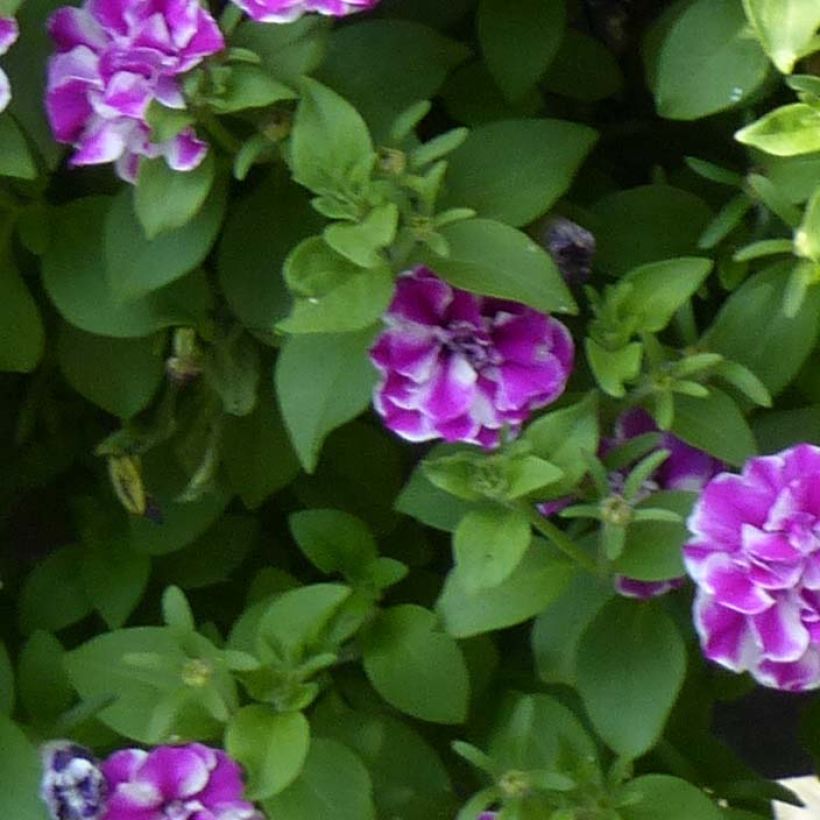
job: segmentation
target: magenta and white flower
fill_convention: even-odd
[[[7,17],[0,17],[0,56],[4,55],[16,41],[19,34],[19,30],[16,22],[13,18]],[[7,75],[0,68],[0,112],[4,111],[11,99],[11,90],[9,81]]]
[[[381,0],[232,0],[253,19],[259,22],[274,23],[283,23],[292,22],[307,13],[313,12],[328,16],[339,17],[367,10],[376,6]]]
[[[164,143],[152,143],[145,113],[153,100],[176,110],[186,107],[177,77],[224,48],[224,39],[213,17],[194,0],[87,0],[82,8],[62,7],[51,16],[47,25],[59,52],[49,61],[46,109],[56,139],[77,148],[70,160],[73,166],[115,162],[118,175],[130,182],[136,178],[140,157],[164,157],[171,168],[185,172],[198,166],[209,149],[190,127]]]
[[[533,410],[553,402],[563,392],[573,364],[574,346],[568,330],[557,320],[518,303],[480,296],[450,286],[425,267],[417,267],[399,277],[396,293],[384,319],[387,326],[371,350],[371,359],[381,373],[373,404],[388,428],[409,441],[417,442],[440,438],[450,442],[463,441],[489,447],[498,445],[502,428],[518,429]]]
[[[687,523],[693,538],[683,547],[687,571],[698,586],[693,616],[706,657],[735,672],[749,671],[761,684],[782,690],[803,691],[820,687],[820,446],[800,444],[775,455],[751,458],[740,475],[721,473],[706,486]]]
[[[138,749],[127,749],[113,753],[101,766],[109,787],[109,799],[103,820],[263,820],[262,815],[248,802],[243,799],[244,787],[239,766],[223,752],[197,743],[184,746],[160,746],[149,752]]]

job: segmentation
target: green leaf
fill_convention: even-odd
[[[203,363],[203,375],[208,384],[220,397],[224,411],[228,414],[241,417],[251,413],[256,403],[260,372],[260,358],[258,345],[249,335],[241,332],[228,332],[216,336],[206,353]]]
[[[58,631],[85,618],[92,610],[92,604],[88,599],[82,584],[80,573],[82,550],[77,546],[68,546],[58,550],[36,564],[24,583],[19,600],[20,625],[23,633],[28,635],[38,629]]]
[[[435,615],[419,606],[401,605],[382,612],[363,639],[364,669],[370,681],[382,697],[395,708],[420,719],[438,723],[460,723],[466,718],[469,700],[469,682],[466,664],[458,644],[448,635],[437,630]]]
[[[812,196],[809,201],[802,221],[794,236],[794,248],[799,254],[815,261],[820,261],[820,188]]]
[[[746,34],[747,23],[740,0],[698,0],[684,9],[671,26],[658,53],[654,91],[658,112],[669,119],[692,120],[733,107],[748,99],[766,79],[769,63],[758,42]]]
[[[395,718],[385,714],[373,714],[348,708],[339,697],[332,695],[324,699],[310,717],[314,733],[343,743],[356,752],[366,765],[372,779],[375,801],[381,817],[400,817],[404,820],[428,820],[432,817],[452,817],[454,809],[454,798],[448,773],[435,749],[416,731]]]
[[[664,184],[652,184],[617,191],[602,198],[592,208],[593,221],[587,226],[595,233],[597,243],[596,264],[609,273],[620,275],[643,264],[692,254],[697,248],[698,239],[713,214],[705,201],[692,192]]]
[[[488,751],[496,766],[501,772],[513,770],[520,771],[570,769],[574,764],[589,771],[590,764],[595,764],[598,756],[595,745],[576,716],[565,706],[548,695],[510,693],[504,697],[494,727],[491,732]]]
[[[48,820],[49,813],[39,795],[42,772],[42,764],[39,755],[20,728],[4,715],[0,714],[0,748],[3,752],[3,764],[0,768],[0,814],[5,817],[21,820]]]
[[[549,555],[545,543],[536,539],[512,573],[502,584],[472,594],[464,587],[457,569],[450,572],[436,606],[448,633],[458,638],[464,638],[518,624],[534,616],[560,595],[575,573],[574,565]]]
[[[123,419],[129,419],[148,406],[164,377],[164,362],[160,355],[159,339],[155,336],[138,339],[113,339],[90,334],[66,324],[61,328],[58,338],[57,352],[61,372],[72,387],[85,398],[110,413]]]
[[[217,186],[197,214],[183,226],[174,230],[167,230],[152,240],[147,239],[134,210],[134,203],[129,190],[123,190],[114,200],[106,219],[105,232],[105,254],[107,278],[115,298],[126,302],[141,297],[178,279],[196,268],[204,260],[217,236],[225,210],[225,188]],[[151,228],[165,223],[158,220]]]
[[[624,83],[624,78],[620,67],[614,54],[605,44],[595,37],[572,29],[567,29],[556,54],[543,78],[541,85],[546,91],[589,103],[598,101],[614,95],[620,91]]]
[[[266,608],[259,621],[258,630],[260,641],[275,649],[286,662],[296,662],[319,641],[330,620],[351,594],[351,588],[341,584],[313,584],[285,592],[279,596]],[[257,647],[262,651],[262,643]]]
[[[339,192],[346,193],[350,185],[364,169],[368,172],[375,159],[371,138],[363,119],[352,105],[330,89],[314,80],[306,78],[302,81],[302,97],[295,117],[291,139],[291,161],[294,179],[315,193]]]
[[[102,336],[126,338],[146,336],[162,328],[174,325],[195,325],[208,309],[211,298],[203,277],[191,276],[162,289],[125,303],[116,298],[107,280],[103,242],[106,220],[112,201],[109,197],[90,197],[76,200],[49,213],[53,235],[60,240],[50,242],[42,261],[45,289],[60,314],[75,327]],[[120,202],[127,204],[128,192],[124,190]],[[135,223],[134,227],[141,234],[141,228]]]
[[[753,123],[739,130],[735,135],[735,139],[742,143],[759,149],[770,154],[787,157],[820,151],[820,108],[803,103],[795,103],[775,109]]]
[[[558,50],[566,24],[566,13],[564,2],[544,2],[540,0],[480,0],[477,19],[479,39],[486,63],[499,87],[511,102],[520,99],[536,85]]]
[[[372,793],[372,785],[368,771],[357,756],[344,745],[332,740],[318,738],[313,740],[302,773],[286,790],[264,802],[264,809],[269,816],[287,818],[291,820],[315,820],[322,817],[332,817],[336,820],[376,820],[376,814]]]
[[[546,683],[559,683],[576,686],[576,666],[578,645],[583,632],[602,607],[613,596],[611,584],[602,582],[588,573],[577,573],[561,595],[544,609],[534,621],[531,633],[531,646],[539,678]]]
[[[54,721],[71,706],[75,694],[63,667],[64,651],[59,641],[49,632],[37,630],[30,637],[21,651],[18,662],[18,678],[20,699],[30,720],[40,725],[46,725]]]
[[[720,820],[724,816],[721,811],[700,788],[681,779],[663,774],[652,774],[639,777],[624,786],[618,799],[618,813],[626,820],[674,820]]]
[[[148,556],[135,553],[118,537],[105,542],[88,546],[83,557],[80,570],[83,587],[88,598],[111,630],[122,626],[141,599],[148,583],[152,563]]]
[[[702,346],[750,369],[763,383],[772,395],[778,394],[794,379],[816,343],[820,308],[820,289],[810,287],[798,312],[791,319],[774,306],[782,305],[789,274],[789,263],[774,265],[752,276],[726,300],[702,341]]]
[[[463,206],[474,208],[479,215],[518,227],[528,224],[547,211],[568,189],[581,164],[594,145],[598,135],[592,129],[573,123],[549,119],[524,119],[493,122],[474,129],[465,142],[448,157],[448,168],[445,180],[445,193],[441,208]]]
[[[384,263],[384,258],[380,252],[394,241],[397,229],[399,214],[397,206],[390,201],[374,207],[367,216],[355,224],[334,223],[324,230],[323,236],[328,245],[335,251],[361,268],[372,268]]]
[[[203,206],[214,183],[216,165],[212,154],[208,154],[198,167],[191,171],[183,173],[170,168],[162,157],[154,159],[143,158],[140,163],[138,179],[134,192],[134,209],[148,239],[153,240],[161,233],[178,229],[190,222]]]
[[[14,711],[15,699],[14,676],[14,672],[9,655],[4,643],[0,640],[0,716],[5,715],[10,716]]]
[[[519,301],[544,312],[574,312],[577,308],[555,265],[549,256],[526,235],[504,224],[484,219],[469,219],[446,226],[439,231],[451,248],[448,258],[434,256],[429,264],[437,273],[456,287],[482,294]]]
[[[0,260],[0,371],[27,372],[34,370],[42,357],[45,342],[43,325],[39,310],[24,281],[4,251]]]
[[[176,634],[181,635],[193,632],[196,627],[195,619],[189,603],[184,593],[179,587],[169,586],[164,591],[161,599],[163,620]]]
[[[456,568],[462,587],[468,594],[473,595],[483,590],[496,587],[508,578],[519,564],[530,544],[531,534],[529,519],[525,512],[515,509],[507,509],[497,506],[485,506],[467,514],[460,522],[454,534],[453,547]]]
[[[394,290],[393,276],[387,265],[383,263],[371,270],[364,270],[335,251],[320,237],[312,237],[305,240],[294,249],[285,262],[284,274],[289,286],[297,297],[290,315],[278,324],[278,328],[288,333],[339,333],[360,330],[374,323],[386,310]]]
[[[297,96],[293,89],[273,78],[268,72],[257,66],[245,64],[233,64],[226,79],[223,93],[209,101],[214,110],[224,114],[248,109],[266,107],[283,100],[293,99]]]
[[[247,795],[249,800],[263,800],[280,793],[298,777],[304,766],[310,744],[310,727],[307,720],[301,712],[277,713],[269,706],[255,704],[244,707],[233,716],[226,730],[225,739],[225,750],[244,767],[248,777]]]
[[[357,21],[356,26],[343,26],[334,30],[330,36],[326,58],[318,74],[319,79],[332,87],[354,105],[379,139],[384,139],[394,118],[415,102],[432,98],[436,95],[449,71],[467,57],[468,51],[465,46],[420,23],[391,19]],[[372,71],[374,65],[380,66],[378,71]],[[429,21],[429,15],[425,15],[424,22]]]
[[[676,699],[685,675],[686,657],[684,642],[670,618],[660,609],[655,606],[617,598],[606,605],[586,629],[579,644],[577,663],[578,690],[595,729],[612,749],[628,759],[636,758],[652,748],[657,741]]]
[[[221,442],[222,461],[226,469],[231,489],[238,494],[248,509],[254,509],[260,506],[270,495],[288,485],[299,472],[299,462],[293,450],[271,387],[263,383],[253,411],[246,416],[230,416],[226,418]]]
[[[756,34],[766,52],[781,72],[790,75],[798,58],[805,56],[815,33],[820,25],[820,9],[813,0],[743,0],[746,16],[752,24]]]
[[[7,113],[0,117],[0,176],[29,180],[37,178],[37,167],[25,137],[23,133],[12,116]]]
[[[322,221],[312,208],[304,191],[292,183],[272,178],[266,180],[247,198],[233,201],[220,244],[217,262],[220,285],[233,312],[248,329],[270,336],[276,323],[288,313],[291,301],[281,273],[285,259],[300,240],[319,230]],[[270,231],[273,224],[277,230]]]
[[[595,378],[602,390],[613,397],[620,398],[626,395],[624,384],[638,377],[643,356],[643,345],[639,342],[634,342],[616,350],[609,350],[603,347],[592,338],[588,337],[584,340],[587,359]]]
[[[564,476],[556,486],[550,486],[550,496],[556,496],[573,487],[587,471],[582,452],[593,453],[597,451],[599,434],[598,415],[598,400],[596,392],[591,392],[582,400],[568,407],[547,413],[537,419],[525,428],[524,439],[531,444],[534,454],[555,464],[563,471]]]
[[[293,536],[302,551],[311,562],[325,574],[340,572],[350,579],[360,577],[366,567],[378,557],[376,542],[368,526],[357,517],[339,510],[325,509],[311,509],[291,514],[288,521]]]
[[[663,491],[654,494],[636,506],[636,512],[649,509],[658,509],[679,514],[679,521],[648,520],[635,521],[628,526],[623,552],[612,566],[616,571],[631,578],[648,581],[659,581],[685,575],[681,549],[689,535],[684,522],[690,512],[696,495],[681,491]]]
[[[712,260],[694,257],[685,257],[644,265],[631,271],[620,282],[629,285],[629,291],[619,301],[619,313],[633,319],[637,330],[653,333],[663,330],[673,317],[676,311],[694,295],[708,275],[713,265]]]
[[[275,369],[275,381],[282,414],[296,452],[306,471],[311,472],[315,469],[322,443],[328,433],[356,416],[366,408],[370,402],[376,374],[367,357],[367,352],[372,340],[372,331],[368,329],[354,333],[334,334],[307,334],[288,338],[281,351]]]
[[[676,396],[674,420],[671,429],[674,434],[692,446],[701,449],[730,464],[739,466],[757,452],[757,446],[748,424],[734,401],[716,388],[710,388],[710,395],[703,399],[682,395]]]

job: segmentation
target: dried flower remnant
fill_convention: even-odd
[[[54,820],[99,820],[104,810],[107,791],[106,780],[91,752],[83,747],[66,740],[45,743],[41,751],[44,772],[42,777],[40,794]]]
[[[476,295],[450,286],[427,268],[418,267],[400,276],[396,293],[384,319],[388,328],[380,335],[371,351],[371,359],[381,374],[374,396],[374,406],[388,428],[407,440],[417,442],[441,438],[451,442],[460,441],[491,447],[499,444],[503,427],[515,432],[534,410],[555,401],[563,392],[573,366],[574,346],[568,330],[557,320],[518,303]]]
[[[213,17],[193,0],[87,0],[82,8],[62,7],[49,18],[48,27],[58,52],[49,60],[46,105],[49,121],[56,140],[75,147],[70,163],[76,166],[113,162],[120,177],[132,183],[136,178],[141,157],[163,157],[171,168],[184,172],[198,167],[209,149],[190,126],[162,144],[150,141],[151,130],[146,120],[149,105],[155,101],[171,109],[186,108],[177,77],[224,48],[224,39]]]
[[[316,13],[327,16],[340,17],[374,8],[381,0],[232,0],[255,21],[270,23],[286,23],[291,22],[308,13]]]
[[[547,250],[567,283],[572,286],[584,285],[590,278],[592,267],[592,261],[596,251],[596,241],[594,235],[579,225],[565,218],[560,217],[551,221],[545,230],[544,237]]]
[[[684,560],[688,572],[697,585],[694,619],[705,657],[735,672],[748,672],[764,686],[790,691],[803,691],[820,688],[820,447],[802,443],[777,454],[749,459],[740,474],[721,473],[707,484],[687,523],[693,537],[684,547]]]

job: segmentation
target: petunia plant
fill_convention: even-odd
[[[777,779],[813,771],[820,758],[820,389],[816,383],[820,292],[820,12],[805,0],[694,0],[682,3],[570,0],[32,0],[0,0],[0,554],[0,817],[20,820],[746,820],[772,817],[772,800],[798,801]],[[762,700],[788,738],[737,732]]]

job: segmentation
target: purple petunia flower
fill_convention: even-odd
[[[0,17],[0,56],[4,55],[15,42],[19,34],[19,30],[16,22],[13,18],[7,17]],[[7,75],[0,68],[0,112],[4,111],[11,99],[11,89]]]
[[[203,160],[208,148],[189,126],[164,143],[152,143],[145,113],[154,99],[166,107],[182,109],[185,105],[177,77],[224,47],[224,39],[213,17],[194,0],[87,0],[82,8],[62,7],[52,15],[47,26],[59,52],[49,61],[46,109],[56,140],[76,147],[70,164],[81,165],[115,162],[119,177],[132,182],[136,179],[140,157],[164,157],[171,168],[182,171],[192,170]]]
[[[792,692],[820,688],[820,447],[802,443],[779,454],[749,459],[740,475],[721,473],[706,486],[687,523],[693,538],[684,547],[685,568],[698,586],[693,616],[706,657],[735,672],[749,671],[763,685]]]
[[[259,22],[276,23],[285,23],[294,21],[306,13],[313,12],[328,16],[339,17],[370,9],[376,6],[381,0],[232,0],[253,19]]]
[[[243,796],[244,787],[239,766],[223,752],[195,743],[185,746],[160,746],[149,752],[137,749],[127,749],[113,753],[101,766],[108,782],[110,793],[104,820],[263,820],[262,816]]]
[[[44,772],[41,784],[40,794],[54,820],[99,820],[103,812],[107,789],[106,781],[92,753],[83,747],[69,741],[53,741],[44,745],[41,750]]]
[[[450,286],[425,267],[417,267],[399,277],[396,293],[385,317],[386,328],[371,350],[371,358],[381,375],[373,403],[388,428],[409,441],[419,442],[437,438],[474,443],[489,447],[499,444],[501,428],[509,426],[514,432],[533,410],[546,405],[561,396],[572,368],[574,349],[569,331],[557,320],[518,303],[479,296]]]

